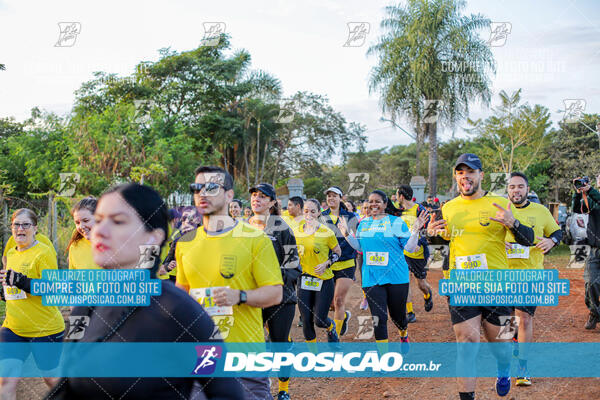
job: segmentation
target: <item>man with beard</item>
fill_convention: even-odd
[[[515,218],[523,221],[533,229],[536,237],[535,246],[527,247],[516,243],[512,232],[507,232],[506,241],[509,243],[507,247],[507,255],[510,268],[519,269],[543,269],[544,254],[548,253],[553,247],[560,243],[562,236],[562,231],[547,208],[541,204],[530,202],[528,198],[529,187],[527,178],[522,172],[513,172],[510,176],[507,189],[509,200],[514,205],[513,212]],[[518,339],[519,343],[533,342],[533,317],[537,306],[515,306],[515,314],[518,318]],[[526,345],[519,345],[519,372],[516,382],[516,386],[531,386],[531,381],[527,374]]]
[[[216,326],[232,326],[227,332],[220,332],[222,338],[228,342],[264,343],[262,309],[282,303],[283,281],[278,260],[271,241],[264,232],[244,222],[235,221],[228,214],[228,206],[234,196],[233,177],[221,167],[201,166],[195,170],[195,182],[190,185],[195,204],[203,219],[202,226],[186,234],[179,240],[176,250],[177,275],[176,284],[199,302],[213,319]],[[268,377],[241,377],[241,382],[247,398],[258,399],[271,399]]]
[[[532,229],[523,225],[513,216],[510,203],[504,198],[484,192],[480,186],[484,175],[480,159],[476,155],[467,153],[460,156],[455,164],[454,174],[460,195],[443,206],[442,211],[442,220],[437,220],[433,214],[428,229],[430,235],[440,235],[445,239],[450,241],[450,269],[508,269],[508,262],[505,249],[505,238],[507,231],[513,232],[517,243],[527,246],[533,245],[534,233]],[[501,317],[509,318],[512,312],[512,307],[491,306],[449,306],[454,331],[458,343],[478,343],[480,339],[480,327],[482,326],[487,342],[507,342],[498,336],[502,325]],[[497,360],[498,374],[496,389],[498,395],[505,396],[510,391],[510,350],[502,351],[496,346],[492,346]],[[475,398],[476,377],[458,377],[460,400],[471,400]],[[465,346],[457,352],[457,366],[471,367],[475,366],[476,351],[470,351],[469,346]]]

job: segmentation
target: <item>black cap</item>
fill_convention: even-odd
[[[276,199],[276,194],[275,190],[272,185],[271,185],[267,183],[261,183],[249,189],[249,193],[252,193],[258,191],[262,192],[264,194],[274,200]]]
[[[470,153],[467,153],[460,155],[456,162],[455,165],[454,169],[456,170],[459,165],[464,164],[471,168],[475,170],[483,170],[482,168],[482,164],[478,156],[474,154]]]

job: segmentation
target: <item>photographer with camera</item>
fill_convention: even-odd
[[[573,184],[576,190],[573,196],[572,206],[573,212],[589,213],[589,221],[587,227],[587,244],[591,247],[589,256],[586,261],[584,273],[585,291],[585,302],[590,312],[588,320],[584,329],[595,329],[597,324],[600,320],[600,192],[590,186],[590,178],[584,177],[574,179]],[[596,183],[600,188],[600,173],[596,178]]]

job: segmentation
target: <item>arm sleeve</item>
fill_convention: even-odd
[[[559,244],[562,239],[563,235],[563,233],[561,229],[559,229],[557,230],[548,236],[550,238],[555,238],[557,241],[557,245]]]
[[[520,223],[518,229],[510,229],[513,234],[517,243],[524,246],[534,246],[535,236],[533,229]]]

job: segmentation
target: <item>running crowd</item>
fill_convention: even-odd
[[[220,167],[202,166],[196,169],[190,186],[195,206],[168,210],[163,200],[153,188],[133,183],[115,186],[97,198],[87,197],[77,203],[72,211],[75,228],[67,249],[69,268],[138,268],[143,261],[150,268],[151,276],[162,278],[162,295],[154,297],[148,307],[71,307],[70,319],[89,322],[73,336],[58,307],[42,305],[41,298],[30,293],[31,279],[41,278],[42,270],[57,268],[57,253],[48,238],[37,231],[38,219],[33,210],[17,209],[12,216],[12,237],[4,250],[0,280],[3,285],[2,298],[6,303],[6,316],[0,332],[0,342],[81,342],[274,342],[291,344],[290,333],[297,308],[305,342],[316,343],[319,328],[330,343],[338,343],[346,333],[351,315],[345,299],[354,281],[360,281],[364,296],[362,307],[373,315],[375,341],[384,348],[388,338],[388,318],[398,331],[403,353],[410,350],[408,324],[415,321],[409,286],[410,273],[415,278],[427,312],[434,308],[432,287],[427,280],[430,244],[449,244],[443,267],[446,278],[451,269],[543,268],[543,256],[561,241],[562,232],[545,206],[528,201],[528,176],[514,171],[507,185],[508,199],[483,190],[481,186],[484,174],[481,160],[474,154],[462,154],[455,163],[454,174],[459,196],[442,204],[431,196],[422,204],[416,203],[411,186],[403,184],[392,195],[376,189],[357,208],[338,185],[323,190],[325,201],[293,197],[283,206],[272,185],[263,182],[249,189],[249,209],[234,196],[232,176]],[[272,399],[269,378],[43,378],[50,389],[45,399],[150,398],[154,399],[187,398],[199,393],[210,399]],[[510,342],[498,334],[504,322],[513,315],[519,318],[518,339],[519,374],[515,383],[519,386],[532,385],[527,369],[527,350],[522,344],[533,341],[534,307],[447,306],[458,343],[480,342],[481,328],[488,342]],[[25,346],[22,351],[0,349],[0,357],[11,372],[0,371],[1,380],[0,399],[15,399],[19,370],[30,353]],[[505,397],[511,388],[510,361],[513,352],[495,346],[498,371],[495,391]],[[457,378],[460,400],[475,399],[476,377]],[[283,369],[278,378],[277,400],[289,399],[290,378]],[[37,354],[34,347],[31,352],[39,368],[51,374],[56,360]],[[457,363],[472,366],[477,354],[459,351]],[[589,196],[596,199],[599,193],[587,187]]]

